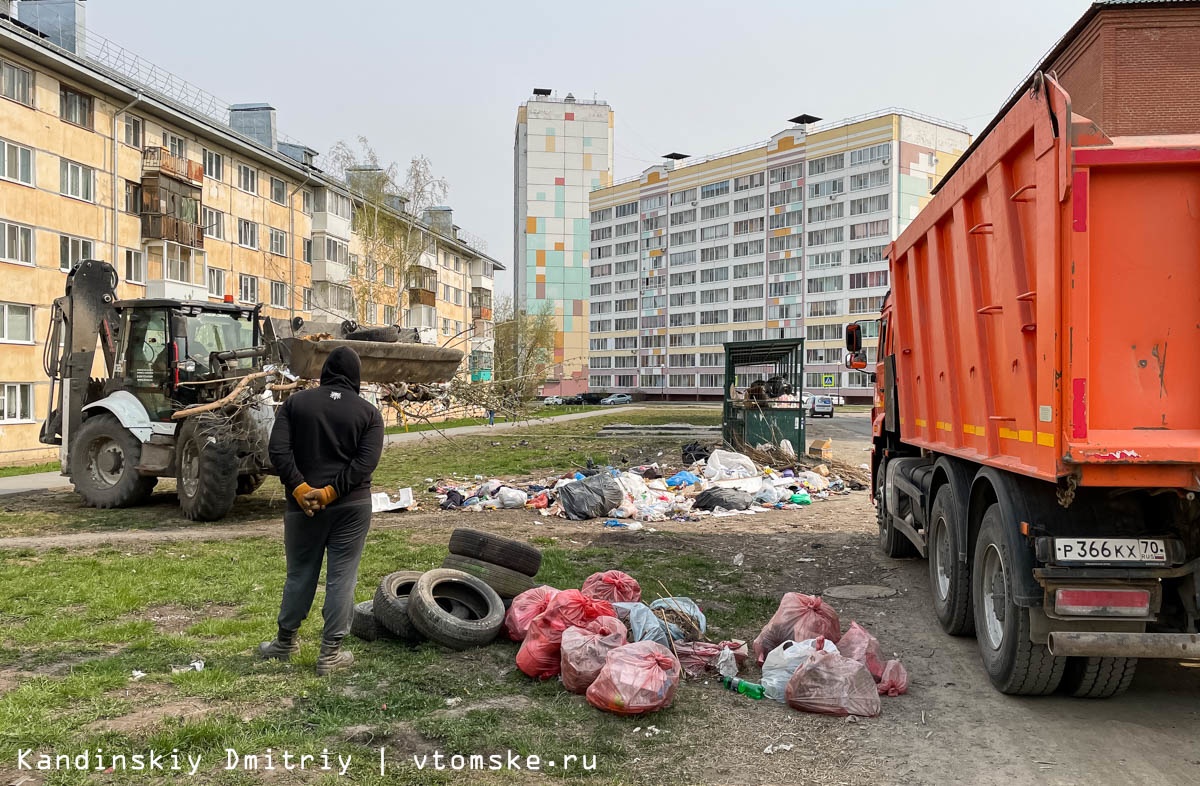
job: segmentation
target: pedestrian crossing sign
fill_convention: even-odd
[[[822,387],[826,388],[830,388],[834,387],[836,383],[834,374],[822,374]]]

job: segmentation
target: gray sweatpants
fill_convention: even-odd
[[[310,518],[301,512],[287,512],[284,521],[284,537],[287,565],[287,574],[278,621],[279,629],[290,631],[298,630],[302,621],[307,617],[313,603],[323,562],[328,553],[325,599],[322,612],[324,620],[322,641],[338,642],[349,633],[352,618],[358,567],[371,520],[372,508],[370,500],[359,503],[329,507]]]

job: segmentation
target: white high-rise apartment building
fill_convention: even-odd
[[[837,393],[851,401],[871,399],[868,375],[843,368],[843,333],[846,323],[876,318],[889,287],[886,247],[928,202],[933,186],[969,145],[970,135],[960,126],[902,110],[889,110],[812,128],[797,125],[777,134],[765,143],[679,165],[652,166],[636,178],[591,192],[589,389],[668,398],[719,397],[724,383],[724,342],[777,338],[805,338],[805,391]],[[875,331],[867,329],[867,353],[874,360]]]

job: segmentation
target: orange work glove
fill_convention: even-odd
[[[309,501],[318,510],[326,507],[339,497],[332,486],[326,486],[319,489],[312,489],[305,495],[305,499]]]
[[[307,511],[311,505],[306,499],[307,495],[313,491],[312,487],[304,481],[293,490],[292,495],[295,500],[300,507]]]

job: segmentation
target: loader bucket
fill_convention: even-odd
[[[337,347],[349,347],[357,352],[361,361],[361,378],[362,382],[424,384],[450,381],[454,376],[465,354],[458,350],[414,343],[361,341],[342,339],[327,339],[316,341],[285,337],[282,342],[288,352],[290,372],[303,379],[318,379],[325,361],[330,353]]]

